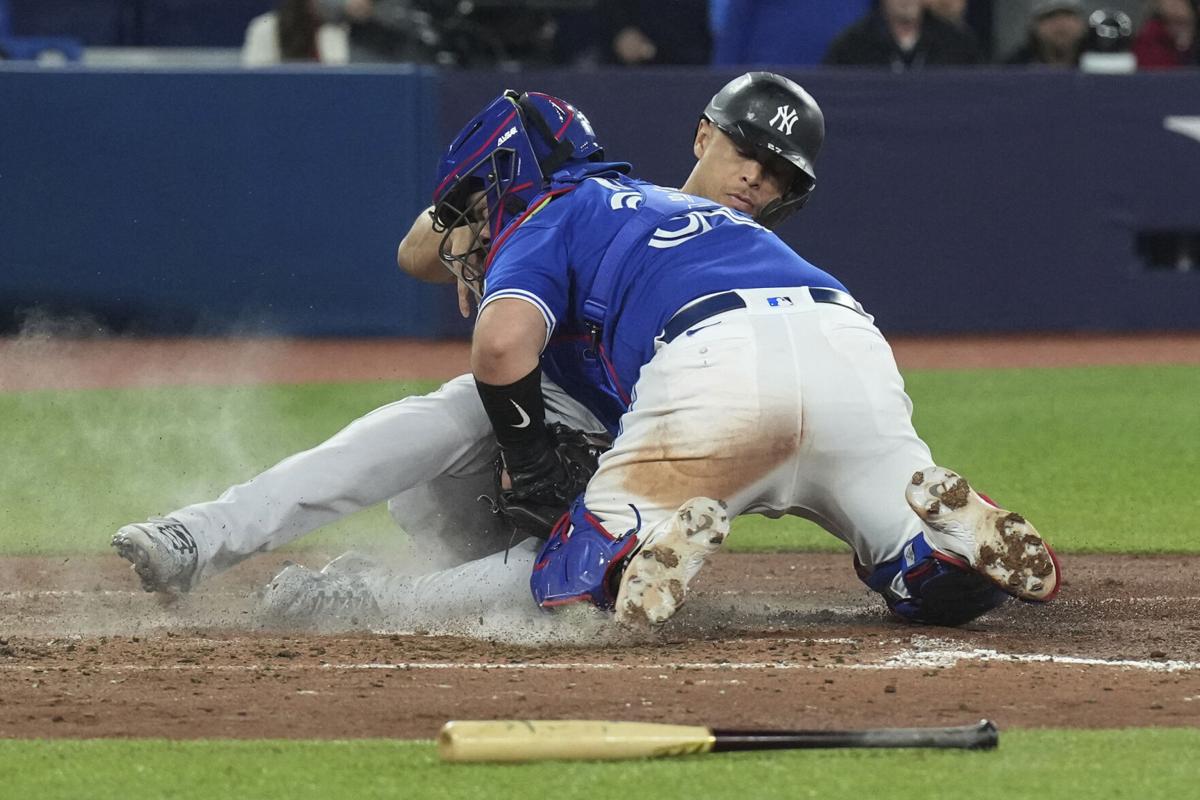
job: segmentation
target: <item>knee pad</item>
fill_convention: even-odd
[[[984,576],[973,571],[965,561],[932,548],[925,539],[924,534],[919,534],[906,543],[899,557],[869,570],[855,558],[855,567],[860,579],[873,590],[881,595],[892,612],[908,621],[930,625],[955,626],[964,624],[1001,605],[1009,596]]]
[[[589,602],[603,609],[612,609],[615,603],[617,581],[625,564],[639,541],[632,533],[617,537],[608,532],[596,517],[585,509],[582,494],[572,505],[571,510],[560,519],[540,551],[531,574],[530,584],[532,595],[540,607],[547,608],[577,602]]]

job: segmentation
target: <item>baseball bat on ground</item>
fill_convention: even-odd
[[[650,723],[577,720],[548,721],[502,720],[498,721],[452,721],[445,724],[438,736],[438,750],[442,760],[454,762],[508,762],[554,760],[615,760],[745,750],[845,748],[931,748],[992,749],[998,745],[998,729],[987,719],[973,725],[957,727],[870,729],[854,731],[820,730],[783,731],[710,729],[706,727]]]

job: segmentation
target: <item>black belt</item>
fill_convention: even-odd
[[[735,291],[726,291],[706,298],[684,309],[671,318],[665,326],[661,337],[664,343],[669,343],[687,330],[707,319],[727,311],[746,307],[746,301]],[[807,291],[813,302],[837,305],[850,309],[860,314],[864,313],[859,305],[849,294],[836,289],[820,287],[808,287]]]

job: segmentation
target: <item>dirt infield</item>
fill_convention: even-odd
[[[519,635],[433,636],[410,631],[296,635],[262,629],[251,596],[280,565],[278,556],[263,556],[222,575],[194,596],[166,607],[137,589],[126,565],[115,558],[0,560],[0,737],[430,737],[450,718],[612,718],[744,726],[821,727],[968,723],[986,715],[1003,727],[1195,726],[1200,723],[1200,596],[1195,583],[1200,557],[1065,557],[1066,583],[1058,601],[1042,607],[1013,603],[963,629],[917,628],[892,621],[855,578],[845,556],[793,554],[753,555],[723,553],[713,559],[688,607],[658,635],[613,632],[535,646]],[[231,350],[216,343],[152,343],[141,356],[131,342],[20,342],[0,343],[0,389],[13,390],[130,385],[447,377],[466,368],[462,345],[441,345],[427,361],[387,341],[348,353],[328,343],[249,342]],[[903,366],[1023,366],[1078,363],[1200,363],[1200,337],[1082,340],[1029,340],[1033,350],[1012,349],[1021,340],[899,340],[896,351]]]
[[[478,638],[387,634],[288,635],[258,629],[248,596],[280,563],[266,556],[222,576],[198,597],[167,609],[133,587],[133,576],[113,557],[67,567],[31,558],[3,565],[9,582],[0,600],[0,730],[8,737],[162,736],[167,737],[431,737],[445,720],[455,718],[608,718],[738,725],[821,727],[968,723],[987,716],[1003,727],[1190,726],[1200,722],[1200,601],[1193,580],[1200,558],[1066,558],[1068,581],[1059,600],[1041,608],[1014,602],[965,629],[916,628],[891,621],[855,579],[844,556],[718,554],[686,609],[658,636],[617,635],[539,647]],[[80,567],[95,571],[92,586],[70,586],[67,577]]]

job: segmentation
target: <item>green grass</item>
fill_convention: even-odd
[[[1200,468],[1200,367],[1128,367],[1106,368],[910,372],[906,377],[916,407],[915,422],[940,463],[958,470],[999,501],[1029,516],[1060,549],[1078,552],[1196,552],[1200,547],[1200,493],[1194,491]],[[316,444],[362,413],[411,392],[428,391],[434,383],[379,383],[221,388],[173,388],[0,394],[0,553],[80,553],[104,551],[109,534],[122,524],[210,498],[292,453]],[[843,549],[838,541],[806,522],[741,519],[730,544],[741,549]],[[305,544],[326,547],[388,541],[396,532],[382,507],[351,518],[305,540]]]
[[[0,394],[0,524],[0,553],[84,553],[106,551],[108,538],[120,525],[218,496],[227,486],[244,481],[289,455],[319,443],[359,416],[408,394],[430,391],[437,383],[373,383],[238,387],[200,387]],[[395,529],[383,506],[331,526],[305,542],[320,547],[355,539],[395,536]]]
[[[1000,749],[991,752],[834,750],[728,754],[630,762],[517,765],[444,765],[438,761],[431,743],[365,740],[343,742],[100,740],[0,741],[0,782],[6,797],[51,800],[58,798],[169,798],[207,800],[221,796],[270,800],[401,798],[604,798],[626,796],[659,800],[717,800],[721,798],[888,798],[892,800],[952,800],[998,798],[1085,798],[1089,800],[1177,800],[1194,796],[1200,771],[1194,754],[1200,749],[1200,729],[1129,729],[1081,731],[1016,731],[1002,733]]]

